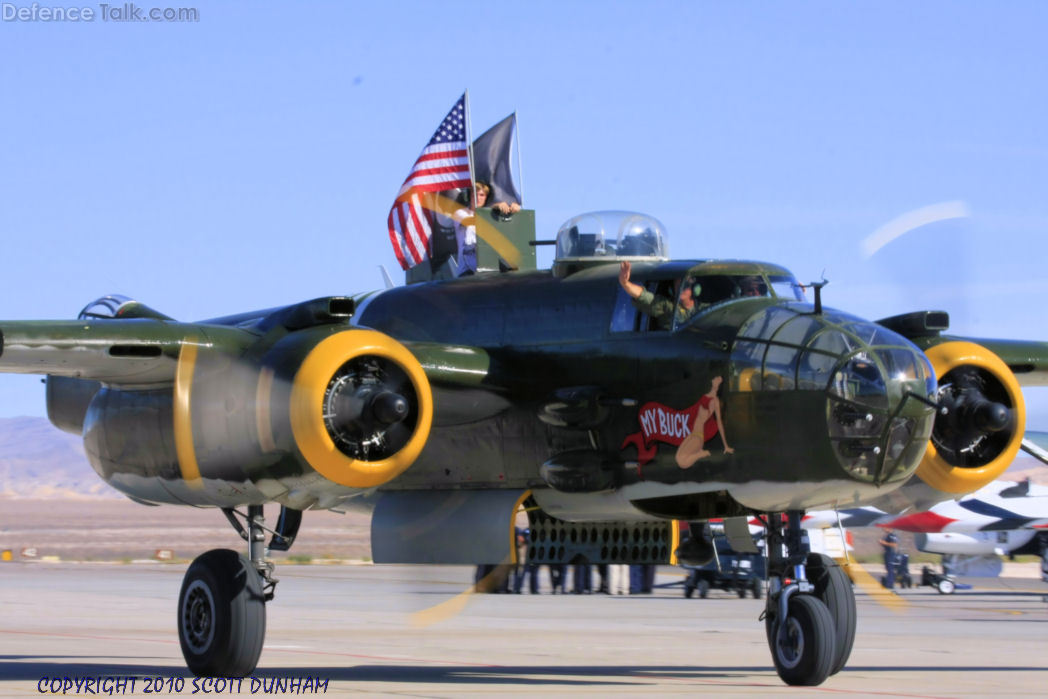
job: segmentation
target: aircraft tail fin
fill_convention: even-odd
[[[380,270],[385,284],[385,289],[389,289],[394,288],[395,285],[389,273],[386,269],[384,265],[379,265]]]

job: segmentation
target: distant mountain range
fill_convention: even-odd
[[[50,499],[119,498],[123,496],[103,482],[91,467],[85,455],[81,438],[58,430],[46,418],[32,417],[0,418],[0,498],[46,498]]]

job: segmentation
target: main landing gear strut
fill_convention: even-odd
[[[301,520],[301,511],[282,508],[276,531],[265,529],[262,505],[250,505],[246,515],[231,508],[222,511],[248,544],[248,557],[228,549],[215,549],[202,554],[194,560],[185,574],[178,601],[178,626],[180,646],[189,669],[197,676],[245,677],[254,670],[262,650],[266,625],[265,603],[272,599],[277,579],[273,577],[274,565],[265,559],[265,531],[273,532],[270,549],[287,550],[293,541]]]
[[[788,511],[788,525],[784,529],[782,513],[770,513],[767,517],[767,541],[769,585],[764,619],[769,646],[777,672],[783,681],[791,685],[816,686],[843,668],[851,652],[856,628],[856,611],[854,595],[848,577],[834,561],[825,555],[810,553],[802,539],[800,523],[802,511]]]

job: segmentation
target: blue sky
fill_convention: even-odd
[[[0,318],[71,318],[85,303],[105,293],[124,293],[178,318],[192,320],[382,286],[378,265],[398,269],[383,226],[393,197],[420,149],[462,90],[469,88],[474,134],[516,109],[519,115],[525,205],[535,209],[540,237],[552,237],[562,220],[591,209],[632,209],[654,214],[668,226],[672,256],[752,258],[784,263],[804,282],[827,276],[826,303],[873,319],[923,307],[950,310],[955,332],[973,335],[1048,339],[1044,261],[1048,256],[1048,99],[1043,88],[1048,61],[1048,4],[1033,2],[830,2],[444,3],[197,3],[198,23],[0,22],[0,241]],[[916,228],[865,260],[858,246],[871,233],[907,212],[953,201],[970,215]],[[45,414],[37,377],[0,377],[0,416]],[[1043,428],[1048,428],[1042,397],[1028,391]]]

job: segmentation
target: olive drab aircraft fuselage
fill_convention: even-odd
[[[1042,343],[964,340],[947,336],[944,312],[915,312],[874,323],[822,306],[818,288],[804,289],[784,267],[757,262],[667,259],[662,224],[643,215],[615,213],[579,216],[561,227],[553,269],[484,272],[357,295],[331,297],[199,323],[183,323],[122,296],[99,299],[74,320],[0,322],[0,371],[47,374],[47,413],[59,428],[82,435],[90,463],[105,481],[138,502],[221,507],[248,542],[248,557],[229,551],[208,551],[189,567],[179,600],[179,638],[188,666],[198,674],[245,675],[255,668],[264,632],[264,603],[275,586],[265,548],[261,505],[279,502],[282,514],[268,547],[287,550],[307,509],[358,507],[373,511],[372,546],[375,562],[494,563],[516,560],[511,527],[521,507],[530,517],[529,563],[666,563],[678,549],[676,521],[740,520],[756,512],[767,515],[769,564],[768,638],[776,668],[788,684],[818,684],[845,665],[854,635],[854,599],[839,567],[802,549],[798,522],[806,509],[849,507],[888,496],[927,501],[976,490],[1006,469],[1023,441],[1025,416],[1019,383],[1044,383],[1048,351]],[[630,261],[629,280],[646,291],[637,300],[620,281],[623,261]],[[249,584],[237,594],[215,581],[246,573]]]

